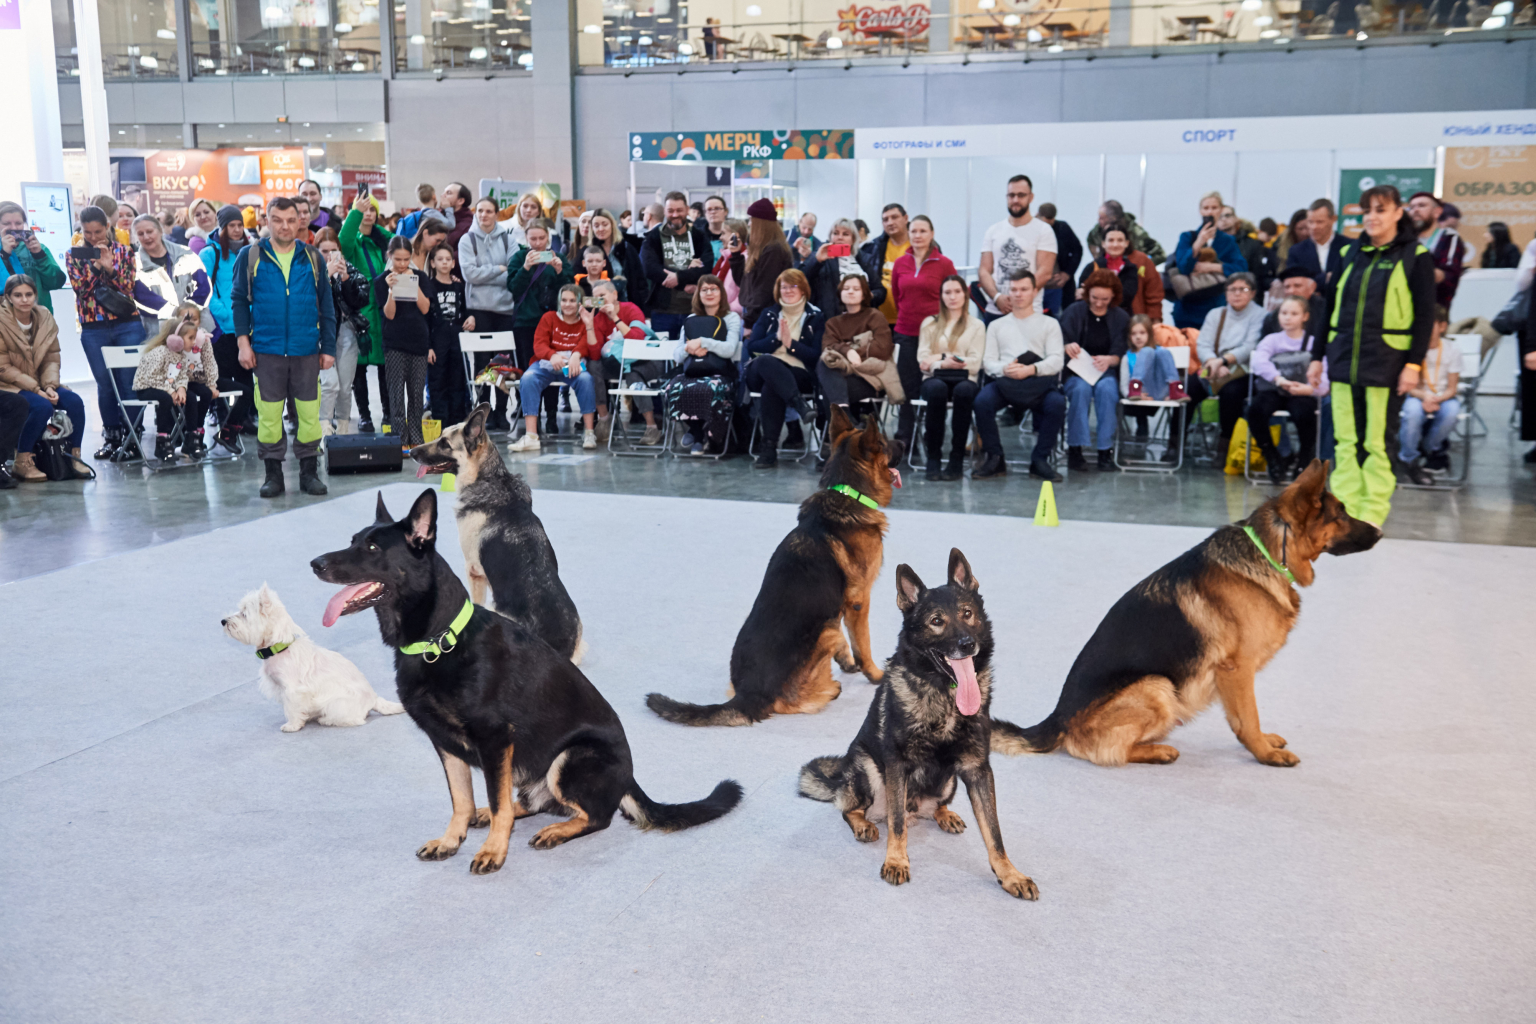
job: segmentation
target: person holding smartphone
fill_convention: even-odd
[[[372,198],[366,183],[362,183],[338,235],[342,253],[348,263],[358,268],[371,282],[386,271],[385,249],[394,235],[379,223],[377,202]],[[369,303],[362,312],[370,327],[365,336],[359,337],[358,372],[354,378],[354,397],[359,413],[358,432],[374,433],[375,426],[371,416],[366,367],[377,366],[382,421],[389,420],[391,408],[384,366],[385,362],[380,312],[369,290]]]
[[[421,423],[427,374],[431,363],[435,361],[431,346],[430,313],[431,305],[427,276],[411,265],[411,240],[395,236],[388,245],[389,270],[374,280],[372,286],[373,300],[380,310],[384,349],[386,377],[390,397],[391,429],[405,450],[422,443]]]
[[[68,278],[48,248],[44,245],[30,226],[24,208],[13,202],[0,202],[0,288],[11,275],[23,274],[30,278],[38,292],[37,305],[53,313],[51,291],[67,287]]]
[[[810,282],[814,302],[831,317],[846,312],[841,301],[842,281],[849,276],[869,277],[854,254],[856,231],[852,222],[846,218],[835,221],[829,231],[829,240],[799,262],[797,266]],[[873,308],[879,308],[885,301],[885,290],[876,282],[870,282]]]
[[[100,352],[104,347],[138,345],[146,339],[146,331],[133,297],[137,274],[133,252],[116,238],[104,212],[95,206],[84,207],[80,216],[81,245],[71,248],[66,258],[66,272],[76,298],[77,313],[81,326],[81,342],[97,386],[98,411],[103,425],[103,445],[93,457],[128,462],[140,456],[112,389],[112,379]],[[133,368],[115,370],[119,393],[124,400],[136,398],[132,388]],[[133,407],[133,417],[142,416],[142,407]]]
[[[515,302],[512,325],[518,365],[527,369],[534,363],[535,337],[545,314],[556,310],[560,288],[572,281],[572,271],[561,258],[550,250],[552,227],[549,221],[540,219],[529,223],[525,230],[527,241],[512,257],[507,285]],[[552,388],[544,399],[546,406],[546,432],[556,434],[556,407],[558,392]],[[525,414],[537,411],[524,408]]]
[[[1199,228],[1185,231],[1181,234],[1171,261],[1182,275],[1219,274],[1226,277],[1249,270],[1235,239],[1218,229],[1217,220],[1224,204],[1220,193],[1212,191],[1202,197],[1199,206],[1201,224]],[[1225,294],[1222,288],[1198,290],[1174,301],[1174,327],[1201,329],[1210,310],[1225,304]],[[1213,249],[1218,262],[1199,261],[1195,255],[1206,246]]]

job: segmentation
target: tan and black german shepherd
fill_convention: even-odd
[[[1219,696],[1237,739],[1264,765],[1293,766],[1300,762],[1283,737],[1261,731],[1254,690],[1255,676],[1284,645],[1297,620],[1301,598],[1295,586],[1310,586],[1314,578],[1313,562],[1323,553],[1342,555],[1368,550],[1382,537],[1377,526],[1352,518],[1326,487],[1330,464],[1315,459],[1288,489],[1259,507],[1246,521],[1224,527],[1132,588],[1112,607],[1071,668],[1054,712],[1028,729],[994,718],[991,749],[1006,754],[1047,753],[1063,747],[1072,756],[1114,767],[1128,762],[1166,764],[1180,756],[1177,748],[1160,742],[1175,726],[1189,722]]]
[[[900,444],[885,438],[872,415],[862,429],[855,427],[839,405],[831,413],[831,452],[821,477],[821,488],[801,504],[797,525],[772,554],[759,594],[735,642],[730,661],[731,695],[726,703],[700,706],[653,693],[645,701],[660,717],[682,724],[700,726],[750,725],[774,714],[817,713],[842,692],[830,669],[833,658],[845,672],[861,671],[876,684],[884,676],[871,652],[868,624],[871,587],[881,571],[886,518],[880,509],[890,504],[893,486],[899,487]]]

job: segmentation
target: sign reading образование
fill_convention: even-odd
[[[685,160],[690,161],[785,160],[852,159],[854,154],[854,131],[850,129],[834,130],[742,130],[691,132],[632,132],[629,137],[631,161]]]

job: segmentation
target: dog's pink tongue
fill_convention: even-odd
[[[900,470],[890,466],[889,471],[892,476],[892,482],[895,489],[902,489],[902,479]]]
[[[419,464],[416,476],[417,480],[422,478],[428,473],[428,469],[427,465],[423,463],[424,464]]]
[[[322,621],[325,627],[331,627],[341,616],[347,603],[354,597],[371,585],[370,583],[362,583],[345,587],[331,598],[325,610]]]
[[[960,712],[968,716],[976,714],[980,710],[982,700],[972,657],[959,660],[949,659],[948,663],[957,680],[956,703]]]

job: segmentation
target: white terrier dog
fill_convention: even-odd
[[[359,669],[343,656],[319,646],[294,622],[275,593],[264,583],[260,589],[244,596],[236,613],[220,621],[227,636],[256,649],[261,662],[259,685],[263,697],[281,700],[286,720],[280,731],[297,732],[311,719],[328,726],[361,726],[371,710],[387,716],[404,712],[403,705],[379,698]]]

